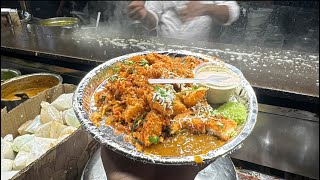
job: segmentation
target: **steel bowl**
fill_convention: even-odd
[[[107,75],[107,71],[114,63],[125,60],[131,57],[139,55],[144,55],[153,52],[149,51],[134,53],[114,58],[98,66],[89,72],[80,82],[73,96],[73,107],[76,114],[81,123],[82,127],[92,135],[98,142],[114,151],[132,159],[141,161],[147,163],[169,165],[195,165],[194,156],[174,157],[167,157],[152,155],[148,155],[138,151],[136,149],[132,144],[124,141],[122,135],[115,135],[112,127],[106,126],[100,126],[99,128],[94,125],[89,118],[96,108],[94,107],[93,96],[96,91],[102,88],[106,81]],[[240,70],[229,64],[225,64],[223,65],[238,74],[241,79],[241,84],[235,91],[232,97],[233,98],[242,103],[248,108],[248,116],[245,123],[238,130],[238,134],[227,142],[222,146],[209,152],[207,155],[199,155],[207,165],[219,157],[226,155],[241,147],[242,143],[249,135],[252,131],[256,122],[258,110],[256,95],[249,83],[242,74]],[[192,56],[201,59],[205,59],[214,62],[211,58],[205,55],[186,51],[167,50],[169,51],[154,51],[155,53],[164,54],[177,57]]]
[[[1,84],[6,81],[10,79],[21,75],[21,72],[19,70],[13,69],[1,69]]]
[[[61,36],[73,33],[76,30],[80,28],[80,21],[78,18],[72,17],[54,17],[56,18],[52,18],[41,20],[39,20],[36,24],[30,25],[29,26],[29,30],[36,33],[40,35],[59,36]]]
[[[56,74],[48,73],[36,73],[32,74],[29,74],[12,78],[8,80],[1,84],[1,106],[2,108],[6,106],[8,111],[14,108],[29,98],[23,98],[19,100],[16,100],[10,101],[3,98],[9,94],[20,91],[25,89],[41,87],[46,87],[50,88],[55,86],[61,84],[63,80],[61,76]]]

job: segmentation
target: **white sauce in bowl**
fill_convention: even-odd
[[[197,78],[206,78],[212,76],[221,76],[228,77],[227,79],[215,84],[200,84],[209,88],[207,92],[207,99],[210,104],[222,104],[229,101],[229,100],[236,88],[240,85],[241,81],[240,77],[235,73],[228,69],[224,67],[215,65],[211,63],[203,63],[196,67],[194,71],[196,79]]]
[[[221,88],[226,89],[234,88],[234,87],[239,85],[240,83],[240,79],[235,73],[231,72],[227,69],[223,67],[215,66],[207,65],[209,66],[205,66],[197,70],[195,77],[200,79],[205,78],[207,78],[211,76],[217,76],[226,77],[226,79],[219,82],[215,84],[206,84],[204,85],[208,86],[221,89]]]

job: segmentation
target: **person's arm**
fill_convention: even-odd
[[[185,21],[187,21],[195,17],[199,16],[203,16],[207,15],[218,21],[220,23],[226,25],[228,25],[235,21],[239,16],[239,8],[238,4],[234,1],[217,1],[216,3],[212,4],[203,4],[197,1],[192,1],[186,5],[186,9],[182,10],[180,14],[182,19]]]
[[[150,30],[156,28],[158,23],[158,20],[157,15],[155,12],[147,10],[143,1],[134,1],[130,3],[128,7],[128,17],[134,20],[139,20],[142,24],[145,27]]]
[[[140,20],[140,21],[146,28],[150,30],[156,28],[157,26],[157,20],[154,15],[155,14],[150,13],[152,12],[147,11],[147,13],[145,17]]]
[[[222,24],[226,24],[228,22],[229,18],[229,10],[228,6],[224,5],[218,5],[212,4],[214,5],[209,5],[205,7],[205,14],[210,16],[215,19],[220,23]]]
[[[62,10],[65,4],[65,1],[63,0],[61,0],[58,8],[56,12],[56,16],[62,16],[63,14]]]

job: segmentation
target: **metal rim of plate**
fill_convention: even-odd
[[[75,113],[83,128],[91,134],[93,138],[103,145],[114,151],[132,159],[141,161],[147,163],[169,165],[194,165],[198,164],[194,160],[194,156],[174,157],[164,157],[153,155],[147,155],[123,144],[119,143],[119,139],[111,136],[104,136],[104,132],[94,125],[91,121],[83,106],[83,102],[85,94],[85,88],[89,88],[88,85],[91,80],[104,69],[109,67],[115,63],[128,59],[134,56],[152,53],[181,56],[191,56],[212,62],[216,62],[209,56],[182,50],[168,50],[166,51],[148,51],[133,53],[114,58],[98,66],[89,72],[81,81],[75,91],[73,98],[73,106]],[[213,161],[218,157],[227,155],[240,147],[242,142],[249,136],[255,126],[258,110],[258,106],[255,93],[249,82],[244,77],[240,70],[230,64],[224,63],[225,66],[239,75],[241,79],[241,88],[238,92],[239,96],[247,96],[245,98],[248,110],[248,114],[247,119],[241,131],[237,135],[222,146],[209,152],[205,155],[199,155],[203,160],[204,162],[208,164]]]

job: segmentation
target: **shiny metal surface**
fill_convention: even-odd
[[[243,143],[243,147],[231,154],[231,157],[247,161],[261,165],[304,176],[319,179],[319,116],[309,112],[271,106],[265,105],[259,105],[259,111],[255,128],[251,134]]]
[[[68,35],[62,36],[54,36],[36,35],[23,26],[15,28],[13,33],[7,28],[3,28],[1,34],[1,51],[11,52],[47,58],[51,59],[88,65],[97,65],[109,60],[109,59],[130,53],[148,50],[152,51],[168,49],[185,50],[209,55],[217,57],[226,62],[239,68],[253,87],[258,88],[260,92],[275,97],[280,98],[291,99],[306,102],[318,103],[319,97],[319,54],[315,54],[293,51],[252,46],[244,46],[206,42],[194,42],[148,36],[139,36],[133,35],[121,28],[118,33],[110,32],[110,30],[101,28],[99,31],[80,30]]]
[[[56,36],[64,36],[70,34],[71,34],[75,31],[80,28],[80,21],[78,18],[70,17],[55,17],[57,18],[52,18],[41,20],[34,24],[28,24],[28,30],[33,33],[34,33],[38,36],[47,36],[51,37]],[[55,25],[59,23],[70,23],[66,25]]]
[[[105,72],[111,65],[117,62],[122,61],[134,56],[151,53],[149,50],[144,52],[134,53],[112,59],[97,67],[88,73],[82,80],[75,91],[73,99],[73,106],[75,113],[85,130],[86,130],[99,142],[114,151],[115,151],[132,159],[139,160],[148,163],[175,165],[195,165],[194,156],[176,157],[164,157],[152,155],[148,155],[138,151],[136,149],[133,145],[124,141],[122,135],[115,135],[111,127],[102,125],[98,128],[91,122],[90,117],[94,110],[94,104],[92,101],[93,95],[97,89],[101,88],[106,78]],[[254,127],[258,110],[256,97],[252,88],[243,75],[240,70],[228,64],[223,65],[238,75],[241,79],[241,83],[239,87],[237,87],[232,97],[247,107],[248,111],[248,115],[245,123],[239,130],[237,135],[231,139],[223,146],[209,152],[205,155],[199,155],[206,164],[210,163],[219,157],[227,154],[238,147],[242,141],[248,137]],[[200,54],[187,51],[178,51],[170,50],[168,51],[158,51],[157,53],[182,57],[185,56],[193,56],[197,58],[204,59],[214,62],[211,57]]]
[[[50,73],[36,73],[32,74],[24,75],[12,78],[8,80],[1,84],[1,107],[5,107],[6,106],[8,111],[14,108],[26,100],[26,99],[17,100],[11,101],[4,99],[7,95],[16,92],[26,89],[33,88],[42,87],[46,87],[50,88],[55,86],[61,84],[63,80],[61,76],[56,74]]]
[[[56,18],[52,18],[41,20],[37,23],[40,25],[43,26],[55,27],[68,28],[78,27],[79,25],[80,20],[78,18],[70,17],[54,17]],[[62,24],[65,23],[67,24]]]
[[[103,164],[101,157],[101,149],[99,148],[92,156],[87,163],[83,171],[81,178],[81,180],[107,180],[106,172],[105,172]]]
[[[234,166],[233,163],[229,157],[221,157],[209,165],[204,169],[198,173],[198,174],[195,178],[195,180],[236,180],[237,178],[237,174]],[[107,178],[106,173],[104,169],[103,164],[101,157],[101,149],[99,148],[87,163],[84,169],[83,173],[81,177],[81,180],[107,180]]]

